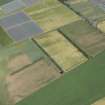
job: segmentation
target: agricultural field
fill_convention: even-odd
[[[14,1],[12,0],[0,0],[0,6],[9,2]]]
[[[38,90],[44,86],[45,86],[52,81],[60,77],[60,71],[56,65],[51,61],[50,60],[40,49],[35,43],[30,40],[31,41],[27,40],[25,41],[20,43],[7,49],[5,49],[6,51],[1,52],[2,56],[2,57],[0,60],[1,63],[5,65],[6,66],[1,65],[3,66],[2,69],[6,70],[5,78],[6,80],[7,85],[7,89],[8,99],[14,104],[20,101],[26,97],[30,95],[34,92]],[[0,94],[1,92],[1,87],[0,89]],[[2,102],[1,99],[0,102]],[[29,81],[28,83],[26,82]]]
[[[48,84],[48,82],[52,81],[56,79],[60,76],[60,74],[57,70],[57,68],[52,66],[53,65],[47,65],[49,64],[45,61],[43,60],[45,59],[42,59],[27,67],[28,68],[23,68],[20,72],[16,73],[13,75],[11,75],[7,77],[7,81],[9,85],[8,84],[8,89],[10,97],[13,101],[15,103],[19,102],[20,101],[26,97],[30,95],[34,92],[38,90],[42,87]],[[42,67],[43,65],[43,69]]]
[[[11,43],[12,43],[12,39],[8,36],[7,32],[5,32],[5,31],[1,26],[0,29],[0,46],[3,47],[1,46],[6,46]]]
[[[87,22],[83,20],[78,20],[80,21],[77,21],[68,25],[65,26],[59,29],[59,31],[65,35],[71,42],[71,39],[73,43],[77,45],[80,49],[90,57],[93,57],[105,50],[105,35],[97,30],[97,29],[93,27]]]
[[[105,21],[104,23],[105,19],[105,15],[104,10],[99,7],[100,6],[95,5],[91,2],[87,0],[83,0],[79,2],[74,1],[70,0],[67,0],[67,2],[64,2],[67,6],[71,8],[77,13],[88,21],[92,24],[93,24],[93,26],[97,27],[100,31],[105,32],[104,29],[105,31]]]
[[[51,105],[90,105],[99,99],[105,96],[105,86],[104,82],[105,78],[105,64],[104,66],[105,58],[105,50],[104,52],[97,56],[93,59],[90,60],[84,64],[83,64],[77,68],[73,71],[69,72],[66,74],[61,78],[55,81],[51,84],[46,87],[35,93],[33,93],[33,95],[27,98],[19,103],[15,104],[18,105],[29,105],[31,102],[31,105],[35,105],[35,103],[38,105],[49,105],[51,102]],[[49,96],[50,93],[50,98]]]
[[[71,11],[67,8],[62,5],[61,6],[61,2],[60,4],[51,8],[46,9],[44,10],[45,9],[38,11],[37,12],[36,7],[32,7],[24,11],[27,13],[31,16],[33,20],[35,20],[38,25],[45,31],[43,32],[46,32],[57,29],[58,28],[69,23],[71,23],[75,21],[80,19],[81,18],[77,15],[72,11]]]
[[[39,26],[28,17],[25,13],[21,12],[14,14],[1,19],[0,21],[0,25],[2,25],[2,28],[3,26],[8,33],[11,38],[15,41],[25,40],[26,39],[33,36],[34,35],[36,35],[42,33],[43,31]]]
[[[99,100],[92,104],[93,105],[105,105],[105,98],[103,98]]]
[[[43,12],[47,10],[51,10],[49,9],[54,8],[58,6],[63,5],[57,0],[42,0],[44,1],[38,0],[39,2],[40,3],[35,3],[35,4],[28,8],[23,9],[29,14],[32,12],[37,13]],[[27,1],[28,1],[29,0],[27,0]]]
[[[48,56],[51,56],[54,61],[63,69],[61,70],[68,71],[68,69],[72,69],[77,66],[81,64],[82,63],[84,63],[87,59],[81,52],[66,39],[58,32],[56,31],[48,33],[47,33],[44,35],[37,38],[35,38],[35,39],[40,46],[50,55]]]
[[[105,0],[0,0],[0,105],[104,105],[105,103],[105,66]]]

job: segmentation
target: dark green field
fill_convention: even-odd
[[[84,64],[79,67],[71,72],[68,73],[63,76],[65,77],[63,77],[58,80],[57,80],[48,86],[44,88],[36,93],[35,93],[31,96],[27,98],[21,102],[15,105],[18,105],[53,105],[88,105],[92,103],[98,99],[104,96],[105,96],[105,64],[104,66],[105,58],[105,53],[104,51],[101,55],[95,56],[97,57]]]
[[[11,43],[12,41],[12,40],[4,30],[0,27],[0,42],[1,46],[5,46]]]
[[[68,25],[64,26],[65,27],[60,28],[60,32],[64,34],[69,40],[73,40],[71,41],[76,44],[79,48],[83,50],[84,52],[85,53],[89,56],[93,56],[93,57],[95,56],[104,50],[105,50],[105,34],[104,34],[100,32],[95,28],[90,25],[90,24],[83,20],[78,20],[80,21],[77,21]]]

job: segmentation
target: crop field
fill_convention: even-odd
[[[84,18],[90,22],[92,24],[103,32],[104,32],[105,28],[104,29],[105,25],[104,23],[104,27],[103,24],[104,22],[105,24],[104,20],[105,22],[105,15],[104,10],[103,10],[97,6],[93,4],[89,1],[85,1],[75,2],[76,1],[72,2],[71,0],[66,0],[68,1],[64,3],[67,5],[78,13]],[[102,25],[103,27],[100,26]]]
[[[52,65],[48,65],[48,63],[42,59],[40,60],[28,67],[23,69],[19,72],[14,74],[15,75],[11,75],[7,77],[7,81],[9,85],[8,84],[8,89],[10,97],[13,101],[15,103],[19,102],[21,100],[30,95],[34,92],[36,91],[47,84],[49,83],[47,82],[49,82],[56,79],[60,76],[60,74],[57,69],[58,68],[53,67]]]
[[[6,46],[11,43],[12,43],[12,40],[8,35],[3,29],[4,28],[0,27],[0,46]]]
[[[14,1],[12,0],[0,0],[0,6],[7,3],[11,1]]]
[[[35,39],[40,46],[53,58],[64,71],[69,71],[67,70],[71,68],[72,69],[82,63],[86,61],[87,59],[79,50],[65,39],[59,32],[55,31],[53,32],[51,32],[42,36],[38,38],[35,38]]]
[[[93,105],[105,105],[105,98],[103,98],[99,100],[92,104]]]
[[[102,21],[97,24],[97,28],[101,30],[101,31],[105,33],[105,21]]]
[[[71,39],[73,43],[74,43],[81,49],[89,56],[93,56],[93,57],[100,53],[101,52],[105,50],[105,35],[97,30],[97,29],[88,24],[87,22],[83,20],[78,20],[80,21],[77,21],[61,28],[60,27],[60,32],[64,34],[70,41]]]
[[[40,58],[40,56],[44,55],[43,54],[39,48],[30,40],[26,40],[26,41],[21,42],[14,45],[12,45],[7,48],[6,48],[2,51],[0,51],[1,55],[2,55],[1,59],[1,61],[3,57],[4,58],[8,61],[16,57],[16,60],[18,56],[19,58],[22,54],[24,57],[24,53],[25,54],[29,57],[32,62],[33,62]]]
[[[77,15],[72,11],[71,11],[67,8],[60,4],[60,5],[55,6],[51,8],[45,9],[45,12],[44,10],[36,11],[36,7],[31,7],[33,8],[28,10],[28,8],[25,12],[29,14],[32,18],[34,20],[35,20],[38,25],[46,32],[56,29],[60,27],[69,23],[71,23],[75,21],[80,19],[81,18]]]
[[[25,41],[27,42],[23,42],[22,44],[12,46],[12,47],[5,50],[5,52],[3,51],[1,51],[2,56],[1,60],[2,58],[4,59],[5,57],[5,60],[4,60],[7,65],[6,68],[7,66],[7,68],[10,72],[11,73],[17,72],[18,71],[22,68],[27,66],[28,65],[32,64],[34,62],[38,60],[36,59],[40,59],[41,54],[42,56],[41,52],[42,53],[38,48],[38,47],[33,44],[33,42],[29,41]]]
[[[105,0],[0,0],[0,105],[104,105],[105,103]]]
[[[13,40],[17,41],[24,40],[28,38],[34,36],[32,35],[36,35],[42,33],[43,31],[39,26],[28,17],[25,13],[21,12],[14,14],[10,16],[8,16],[4,18],[3,17],[0,21],[0,25],[2,25],[9,34],[9,35]]]
[[[29,15],[31,12],[38,13],[43,12],[50,9],[55,7],[58,6],[62,5],[59,1],[55,0],[44,0],[40,2],[36,4],[35,4],[32,6],[28,8],[24,9]],[[40,1],[41,0],[39,0],[39,1]]]
[[[33,95],[27,98],[19,103],[15,104],[18,105],[29,105],[31,102],[31,105],[35,105],[35,103],[38,105],[49,105],[50,103],[53,105],[90,105],[98,99],[99,99],[105,96],[105,86],[104,82],[105,78],[105,65],[102,63],[105,62],[105,52],[102,53],[94,58],[94,59],[89,60],[89,61],[75,69],[74,71],[70,72],[69,72],[62,77],[46,87],[35,93],[33,93]],[[50,98],[49,96],[50,93]]]
[[[105,11],[105,6],[104,5],[105,1],[103,0],[90,0],[92,4],[93,3],[95,5],[96,5],[100,8]]]
[[[6,80],[8,92],[9,101],[10,99],[14,104],[18,102],[26,97],[30,95],[34,92],[38,90],[42,87],[46,85],[52,81],[58,78],[59,78],[60,74],[60,70],[58,69],[56,65],[52,64],[54,63],[50,61],[50,60],[39,48],[35,43],[30,40],[26,40],[26,41],[20,43],[12,46],[4,51],[0,52],[1,55],[2,53],[2,57],[0,60],[5,66],[3,66],[3,69],[9,74],[7,75],[6,76]],[[28,83],[25,81],[29,81]],[[1,94],[1,90],[0,92]]]
[[[0,19],[3,15],[4,17],[4,14],[0,8]]]

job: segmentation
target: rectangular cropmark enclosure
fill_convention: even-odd
[[[71,69],[86,61],[87,59],[80,51],[67,40],[58,32],[56,31],[47,33],[44,35],[38,38],[35,38],[35,39],[40,46],[47,52],[50,57],[51,55],[51,58],[63,69],[61,70],[68,71],[68,69]]]
[[[61,28],[60,27],[60,32],[64,34],[69,40],[73,40],[71,41],[75,44],[87,54],[87,55],[95,57],[93,56],[95,56],[105,50],[105,37],[104,33],[99,32],[96,28],[92,27],[89,23],[83,20],[79,20],[81,21],[78,21],[68,25]]]

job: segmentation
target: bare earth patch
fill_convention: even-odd
[[[8,76],[7,79],[8,89],[10,97],[13,101],[15,103],[16,103],[26,97],[30,95],[34,92],[36,91],[47,84],[48,84],[48,82],[58,78],[60,75],[60,74],[55,66],[53,68],[53,65],[47,64],[45,60],[44,62],[43,58],[42,60],[40,60],[34,64],[29,67],[28,67],[25,69],[24,69],[21,71],[13,75]]]
[[[20,54],[16,56],[9,59],[8,64],[8,65],[9,70],[13,70],[11,71],[14,72],[22,68],[23,67],[32,63],[29,57],[25,54]]]

